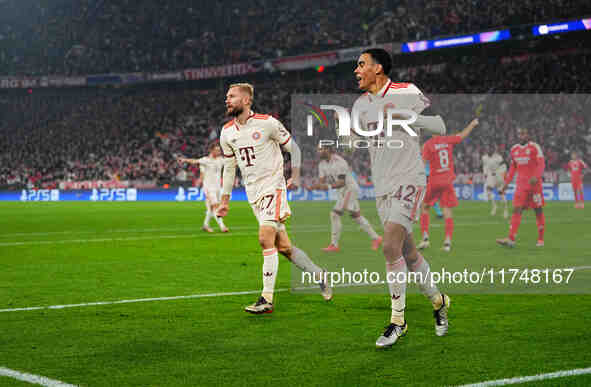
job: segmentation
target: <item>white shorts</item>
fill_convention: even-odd
[[[376,205],[379,216],[383,224],[389,222],[399,224],[405,227],[408,233],[413,233],[413,225],[418,219],[420,213],[419,209],[425,195],[426,190],[424,186],[403,185],[401,190],[399,185],[395,190],[389,194],[380,196],[376,198]]]
[[[485,185],[490,188],[493,189],[493,188],[500,189],[503,187],[504,183],[504,179],[503,174],[499,173],[495,173],[494,175],[488,175],[486,181]]]
[[[339,197],[336,202],[333,208],[334,211],[339,212],[347,211],[352,212],[360,212],[360,205],[358,199],[358,192],[354,190],[348,190],[341,193],[339,193]]]
[[[206,203],[210,206],[218,205],[221,199],[221,187],[203,187],[203,190],[205,194],[206,199]]]
[[[291,214],[290,208],[287,199],[287,191],[278,189],[273,193],[264,195],[254,203],[250,203],[252,210],[260,225],[268,225],[275,224],[278,226],[286,220]]]

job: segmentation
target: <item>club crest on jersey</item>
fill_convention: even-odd
[[[252,134],[252,137],[255,141],[260,139],[261,137],[261,136],[260,132],[256,131]]]
[[[529,155],[530,153],[530,149],[526,149],[526,154]]]

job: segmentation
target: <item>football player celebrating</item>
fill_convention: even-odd
[[[392,308],[390,323],[376,342],[378,349],[391,346],[407,333],[407,324],[404,314],[406,303],[406,281],[397,281],[396,278],[406,277],[409,271],[417,272],[416,277],[422,279],[419,283],[420,290],[432,303],[434,310],[436,336],[446,335],[448,328],[448,310],[450,303],[450,298],[440,292],[431,280],[429,262],[417,251],[412,234],[413,226],[422,200],[426,183],[425,168],[421,155],[418,135],[408,132],[407,127],[395,126],[391,134],[385,139],[383,130],[371,144],[369,149],[372,177],[374,183],[377,210],[384,227],[383,252],[386,262],[386,275]],[[374,132],[385,108],[392,105],[399,109],[411,110],[418,115],[431,103],[413,83],[394,83],[388,75],[392,67],[392,60],[388,52],[380,48],[372,48],[364,51],[359,57],[354,71],[359,89],[366,92],[357,99],[353,107],[353,115],[358,114],[360,126],[366,132]],[[414,123],[409,126],[414,130],[427,130],[434,133],[445,134],[445,126],[440,117],[428,117],[419,115]],[[389,147],[387,143],[395,143],[402,146]]]
[[[296,188],[300,182],[301,152],[289,133],[279,121],[268,115],[256,114],[251,110],[254,94],[253,85],[246,83],[231,84],[226,95],[227,114],[235,118],[224,125],[220,137],[220,144],[225,158],[221,204],[218,208],[218,216],[226,216],[229,209],[229,202],[237,164],[243,177],[248,200],[259,224],[259,242],[262,248],[263,260],[262,276],[263,282],[262,294],[255,303],[246,307],[244,311],[255,314],[268,313],[273,311],[273,298],[278,266],[278,253],[284,256],[302,270],[311,273],[320,286],[324,298],[328,301],[332,299],[332,289],[326,282],[325,271],[318,266],[300,249],[292,245],[285,228],[285,222],[291,213],[287,198],[286,188]],[[284,161],[281,149],[291,154],[292,176],[287,183],[283,174]]]

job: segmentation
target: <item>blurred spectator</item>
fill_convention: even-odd
[[[591,2],[582,0],[513,1],[457,0],[340,0],[259,0],[251,1],[229,0],[214,2],[197,0],[54,0],[50,1],[26,0],[2,0],[0,4],[0,75],[92,74],[114,72],[161,71],[239,62],[379,43],[420,40],[443,35],[473,32],[504,26],[542,22],[591,15]]]

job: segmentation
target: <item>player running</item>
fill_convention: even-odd
[[[429,179],[425,198],[422,205],[422,213],[420,218],[420,222],[423,239],[418,245],[418,249],[423,249],[430,246],[429,237],[430,208],[436,201],[440,200],[445,221],[445,238],[442,250],[450,252],[454,226],[452,213],[452,209],[458,205],[458,201],[453,184],[456,177],[454,172],[453,151],[454,146],[463,141],[479,123],[477,118],[469,123],[463,130],[456,135],[442,136],[434,136],[423,145],[423,159],[432,166],[431,175]]]
[[[377,211],[384,226],[383,251],[386,261],[386,273],[392,308],[390,324],[376,342],[378,348],[389,347],[407,333],[407,324],[404,315],[406,300],[406,281],[396,282],[397,274],[407,275],[408,271],[416,272],[421,291],[433,303],[436,335],[441,336],[446,335],[448,328],[448,310],[450,303],[450,298],[440,292],[430,280],[430,270],[428,262],[416,249],[412,235],[412,226],[416,219],[417,212],[423,197],[426,182],[425,169],[420,153],[419,138],[410,134],[405,128],[397,126],[388,139],[380,136],[373,140],[369,149],[372,177],[375,189]],[[410,109],[419,114],[429,105],[429,101],[413,83],[393,83],[388,76],[392,66],[391,56],[384,50],[379,48],[365,50],[358,59],[354,72],[360,89],[366,92],[358,98],[353,107],[358,111],[361,128],[366,131],[375,129],[379,117],[389,102],[398,109]],[[418,116],[417,121],[409,126],[415,130],[425,129],[435,133],[445,134],[445,126],[440,117]],[[387,143],[403,143],[402,147],[390,148]]]
[[[511,163],[508,175],[505,178],[504,184],[500,191],[502,195],[514,176],[515,172],[517,172],[516,188],[513,200],[513,212],[508,237],[497,239],[496,242],[501,245],[509,247],[515,247],[515,238],[520,225],[523,210],[529,208],[533,208],[535,212],[538,231],[538,239],[536,246],[540,247],[544,246],[545,217],[543,212],[544,200],[542,182],[542,176],[545,166],[544,158],[542,150],[538,144],[529,140],[528,130],[524,128],[518,128],[518,138],[520,143],[513,146],[510,151]]]
[[[219,216],[226,216],[229,209],[229,201],[237,164],[242,174],[249,203],[259,223],[259,242],[263,250],[263,288],[261,296],[255,303],[246,307],[244,311],[255,314],[268,313],[273,312],[273,296],[278,267],[278,252],[284,256],[302,270],[313,274],[315,280],[319,281],[323,297],[328,301],[332,299],[332,288],[321,281],[325,271],[311,261],[307,254],[291,244],[284,223],[291,214],[288,202],[286,189],[298,187],[300,178],[301,152],[289,133],[279,121],[268,115],[253,113],[251,109],[254,95],[254,87],[247,83],[238,83],[230,85],[226,97],[227,114],[235,118],[224,125],[220,137],[220,143],[225,160],[223,178],[223,188],[221,202],[217,212]],[[287,184],[283,173],[283,159],[281,148],[291,154],[292,175]]]
[[[221,231],[225,233],[230,231],[225,225],[222,218],[215,215],[216,210],[219,204],[221,192],[221,175],[224,162],[221,156],[221,150],[218,142],[214,142],[208,145],[209,155],[198,159],[190,158],[179,158],[178,161],[193,164],[198,164],[200,168],[200,172],[202,179],[202,185],[205,196],[206,206],[206,213],[202,228],[205,232],[214,233],[213,229],[209,226],[211,218],[214,217]]]
[[[354,221],[368,234],[372,241],[371,246],[372,250],[377,250],[382,242],[382,238],[374,230],[366,218],[361,215],[360,206],[358,198],[359,192],[359,187],[352,174],[349,166],[345,159],[335,153],[331,147],[318,147],[318,154],[321,160],[318,167],[319,171],[319,181],[311,186],[304,186],[309,190],[327,190],[331,188],[336,190],[338,198],[336,203],[330,214],[331,226],[331,242],[329,246],[321,249],[326,252],[340,252],[339,243],[342,228],[341,217],[344,213],[344,211],[348,211]]]
[[[491,216],[496,215],[497,206],[494,193],[494,189],[496,189],[500,192],[501,188],[503,187],[505,174],[507,169],[502,156],[491,146],[487,148],[487,153],[482,156],[483,173],[485,178],[485,190],[488,200],[492,202]],[[505,193],[501,195],[504,205],[504,210],[503,214],[505,219],[508,218],[509,213],[508,210],[508,204]]]
[[[568,164],[568,169],[571,174],[571,181],[572,187],[575,197],[575,208],[584,209],[584,193],[582,177],[584,170],[588,168],[587,164],[583,160],[579,159],[577,152],[571,152],[571,159]]]

